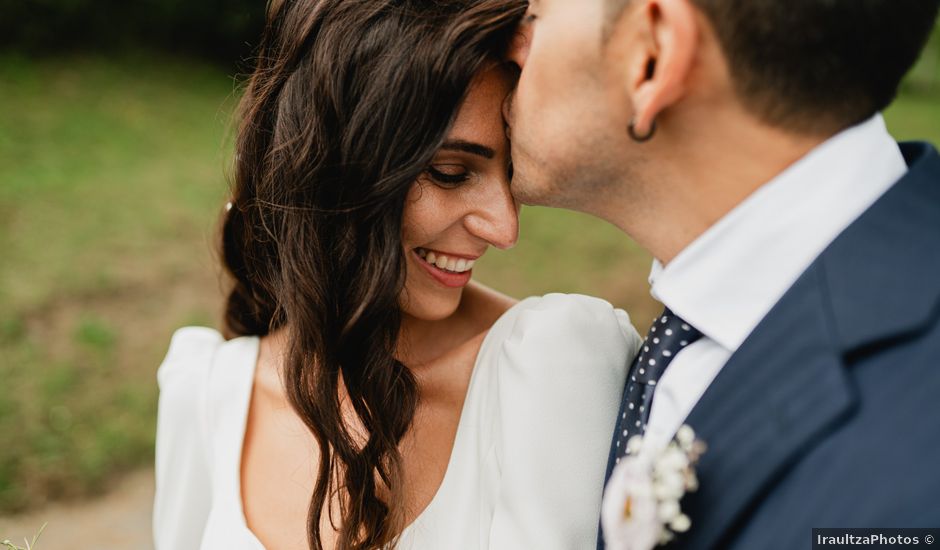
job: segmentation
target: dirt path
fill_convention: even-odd
[[[7,539],[24,547],[23,537],[32,538],[45,521],[49,523],[36,545],[36,550],[63,550],[85,548],[93,548],[97,550],[152,550],[151,533],[151,516],[154,485],[152,470],[146,469],[126,476],[117,486],[114,491],[98,499],[75,503],[59,504],[21,516],[0,516],[0,541]]]

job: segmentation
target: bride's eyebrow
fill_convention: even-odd
[[[441,150],[464,152],[480,156],[487,159],[493,159],[495,156],[495,151],[491,148],[478,143],[461,140],[446,141],[441,147]]]

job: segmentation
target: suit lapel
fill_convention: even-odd
[[[684,499],[683,508],[693,521],[693,528],[675,544],[679,548],[710,548],[718,545],[723,534],[742,516],[750,502],[804,450],[820,439],[852,411],[854,398],[841,361],[832,344],[830,331],[820,299],[819,272],[812,270],[806,273],[724,367],[686,421],[709,446],[697,469],[701,488]]]
[[[940,156],[927,144],[905,144],[901,147],[910,167],[909,173],[853,224],[807,270],[728,361],[686,421],[710,447],[697,467],[701,488],[684,499],[682,508],[692,517],[693,527],[673,544],[673,548],[711,548],[720,546],[732,530],[746,519],[748,509],[804,453],[851,416],[856,402],[848,376],[855,352],[918,329],[935,317],[940,297],[940,254],[936,253],[940,235]]]
[[[940,221],[940,157],[935,149],[925,144],[907,143],[900,147],[910,167],[909,174],[899,182],[874,206],[827,249],[818,262],[823,267],[835,331],[839,345],[846,354],[852,354],[865,348],[919,329],[936,316],[940,295]]]

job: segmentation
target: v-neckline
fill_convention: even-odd
[[[447,494],[445,490],[455,471],[456,451],[466,429],[466,420],[480,361],[494,332],[492,325],[481,343],[474,362],[450,454],[444,475],[434,495],[424,508],[399,534],[399,540],[404,540],[417,525],[422,522],[423,518],[428,517],[436,506]],[[249,527],[245,513],[241,481],[244,447],[251,401],[260,351],[260,337],[253,336],[254,353],[247,354],[252,360],[248,373],[250,382],[247,386],[247,395],[239,396],[246,401],[240,421],[240,438],[235,450],[236,454],[234,474],[235,512],[239,526],[257,548],[254,550],[268,550]]]

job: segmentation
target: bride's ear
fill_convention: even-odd
[[[688,77],[694,61],[699,34],[696,8],[687,0],[636,0],[623,13],[612,30],[610,47],[620,51],[618,57],[621,64],[621,84],[632,106],[634,130],[640,135],[648,135],[658,115],[685,95]]]

